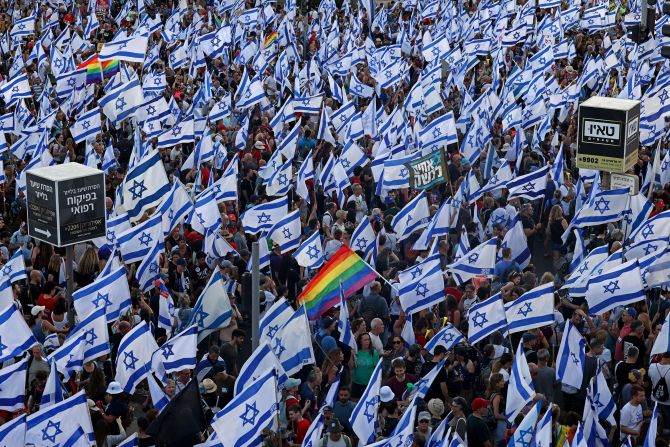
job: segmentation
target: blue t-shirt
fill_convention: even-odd
[[[520,266],[515,262],[511,260],[504,260],[497,263],[494,269],[494,275],[498,277],[501,282],[506,281],[508,279],[506,276],[513,271],[520,271]]]

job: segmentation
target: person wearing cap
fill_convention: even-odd
[[[201,402],[206,419],[209,420],[221,410],[225,405],[221,400],[217,385],[212,379],[207,378],[202,381],[200,386],[201,398]]]
[[[128,414],[129,408],[123,396],[123,390],[119,382],[113,381],[109,383],[106,391],[105,400],[106,404],[102,416],[106,423],[107,422],[110,434],[120,434],[119,426],[117,424],[116,419],[124,417]]]
[[[470,446],[493,447],[493,442],[490,430],[484,418],[488,416],[490,401],[482,398],[477,397],[471,402],[472,412],[467,418],[466,423],[466,435],[469,447]]]
[[[438,372],[429,389],[424,399],[427,401],[441,399],[448,402],[449,397],[449,393],[447,385],[449,378],[446,370],[443,366]],[[431,361],[424,363],[421,369],[421,376],[424,377],[438,364],[447,356],[447,350],[444,345],[436,345],[433,351],[433,357]]]
[[[352,443],[350,438],[345,434],[343,434],[343,428],[337,419],[333,419],[326,427],[326,434],[328,435],[322,438],[317,445],[319,447],[352,447]]]
[[[307,411],[309,405],[302,405],[300,396],[298,389],[301,383],[300,379],[289,377],[284,384],[283,398],[280,407],[280,420],[284,422],[284,426],[288,421],[288,409],[293,406],[296,405],[300,407],[303,414]]]
[[[170,263],[168,270],[168,277],[167,286],[173,295],[178,297],[187,292],[189,287],[187,269],[187,263],[186,259],[182,257],[178,257],[174,262]]]
[[[331,350],[337,348],[337,342],[331,334],[337,329],[337,320],[330,316],[324,316],[321,321],[321,328],[315,338],[316,343],[321,352],[315,353],[317,360],[317,364],[321,364]],[[318,361],[319,357],[322,361]]]
[[[633,321],[637,318],[637,312],[633,307],[629,307],[624,309],[621,316],[621,321],[623,322],[623,326],[619,330],[619,334],[616,342],[615,349],[614,358],[616,362],[624,360],[623,340],[626,336],[630,334],[631,330],[631,325]]]
[[[431,420],[431,416],[430,412],[426,411],[421,411],[418,416],[418,424],[416,428],[415,432],[421,435],[426,440],[430,439],[432,432]]]

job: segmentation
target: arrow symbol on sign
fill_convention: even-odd
[[[38,233],[45,235],[48,239],[52,234],[48,229],[46,230],[40,230],[42,229],[35,228],[35,232]]]

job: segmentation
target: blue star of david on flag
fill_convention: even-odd
[[[254,425],[257,415],[258,417],[259,411],[256,406],[255,402],[252,404],[246,404],[245,412],[239,417],[243,422],[243,426],[246,426],[247,424]]]
[[[142,198],[144,192],[148,189],[144,184],[144,180],[138,181],[133,179],[133,185],[128,189],[131,193],[132,195],[132,199],[135,200],[141,198]]]
[[[164,355],[165,360],[168,360],[170,356],[175,355],[172,344],[167,344],[161,347],[162,353],[163,357]]]
[[[125,107],[127,104],[124,97],[120,97],[116,99],[115,105],[115,109],[118,111],[123,111]]]
[[[528,314],[532,312],[532,308],[531,303],[525,303],[523,307],[518,309],[518,312],[516,312],[520,315],[523,315],[524,319]]]
[[[102,301],[104,306],[111,306],[112,304],[110,300],[109,299],[109,293],[105,294],[98,293],[96,297],[93,301],[94,306],[96,307],[100,307]]]
[[[426,295],[429,291],[425,283],[420,283],[422,282],[418,283],[415,290],[417,295],[423,297],[427,296]]]
[[[93,345],[95,341],[98,337],[95,333],[94,329],[92,328],[85,332],[85,343],[89,345]]]
[[[134,370],[136,369],[136,364],[139,360],[134,354],[132,350],[129,352],[123,352],[124,356],[123,363],[127,369]]]
[[[317,259],[319,256],[320,252],[318,248],[314,246],[309,246],[306,252],[310,259]]]
[[[144,232],[143,232],[139,239],[140,245],[147,246],[153,241],[153,239],[148,233]]]
[[[605,200],[604,197],[600,197],[599,200],[598,200],[594,203],[595,207],[594,209],[600,213],[600,214],[604,214],[606,210],[607,211],[610,210],[609,204],[610,202],[609,200]]]
[[[610,281],[607,285],[603,285],[604,291],[605,293],[609,293],[613,294],[617,291],[615,290],[620,290],[620,288],[618,284],[618,280],[612,280],[614,281]]]
[[[42,430],[42,441],[49,441],[55,444],[56,440],[56,436],[63,433],[60,427],[61,423],[59,422],[53,422],[52,420],[48,420],[47,424]]]
[[[482,328],[488,321],[487,317],[482,313],[477,311],[473,317],[473,323],[475,327]]]
[[[265,224],[269,222],[270,222],[271,216],[263,212],[257,216],[258,222],[260,224]]]

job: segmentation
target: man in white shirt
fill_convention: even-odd
[[[639,435],[643,419],[643,414],[642,403],[645,399],[645,391],[640,385],[633,385],[631,389],[631,400],[621,409],[620,420],[620,440],[624,440],[627,436],[631,436],[633,439],[633,445],[636,445],[636,439]]]
[[[383,321],[379,318],[374,318],[371,322],[371,329],[369,333],[371,340],[373,346],[380,356],[382,356],[384,352],[383,342],[382,341],[380,335],[384,330],[384,325]]]
[[[361,184],[354,184],[352,187],[353,194],[348,198],[347,203],[351,202],[355,202],[356,206],[356,220],[357,224],[361,222],[364,216],[366,216],[368,212],[367,204],[363,195],[363,190]]]

